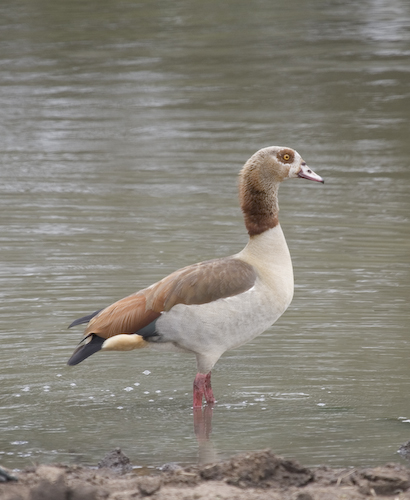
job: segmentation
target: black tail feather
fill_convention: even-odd
[[[73,327],[77,325],[87,323],[100,312],[103,310],[101,309],[100,309],[88,315],[75,320],[67,327],[69,328]]]
[[[91,340],[85,344],[80,344],[74,352],[70,358],[67,363],[70,367],[78,364],[93,354],[101,350],[103,344],[106,339],[100,337],[94,334],[91,334]]]

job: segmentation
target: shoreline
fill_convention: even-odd
[[[6,500],[131,500],[150,497],[156,500],[270,500],[287,499],[291,500],[364,499],[369,497],[410,499],[410,468],[401,464],[393,463],[371,468],[334,468],[326,466],[307,468],[296,461],[277,456],[269,449],[236,455],[227,460],[208,464],[183,467],[173,464],[166,464],[161,470],[143,469],[134,469],[126,456],[118,448],[109,453],[99,464],[98,469],[76,465],[38,465],[27,468],[17,473],[8,472],[18,480],[0,482],[0,499]]]

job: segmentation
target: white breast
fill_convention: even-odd
[[[200,305],[190,305],[178,304],[168,312],[161,315],[156,324],[157,330],[162,335],[162,343],[151,343],[151,347],[168,348],[172,345],[175,349],[196,353],[200,371],[206,373],[211,370],[214,364],[225,351],[243,344],[260,334],[275,322],[287,308],[293,298],[293,273],[289,251],[280,225],[252,238],[244,250],[235,256],[254,266],[258,274],[255,284],[251,289],[241,294]]]

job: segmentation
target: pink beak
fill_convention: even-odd
[[[324,183],[324,180],[307,166],[306,163],[302,163],[300,170],[298,174],[298,177],[322,183]]]

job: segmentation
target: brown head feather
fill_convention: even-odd
[[[279,222],[278,216],[279,210],[277,195],[280,182],[288,178],[290,169],[293,163],[300,158],[295,151],[289,148],[270,147],[258,151],[247,161],[240,174],[240,181],[239,190],[240,204],[244,215],[246,227],[250,236],[254,236],[276,226]]]

